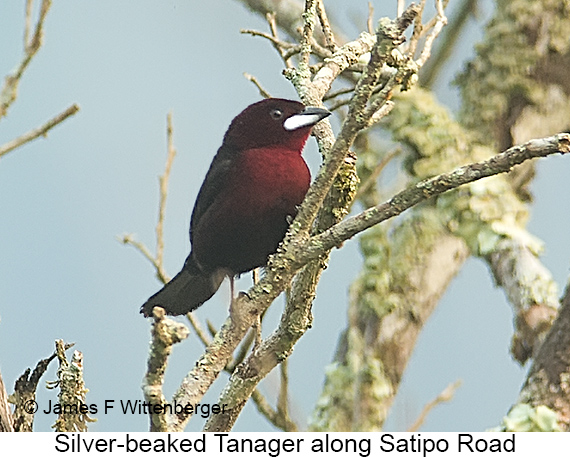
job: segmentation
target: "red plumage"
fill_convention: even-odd
[[[177,315],[192,311],[209,299],[218,289],[225,276],[234,276],[264,265],[269,254],[275,252],[310,185],[310,174],[301,153],[312,126],[330,114],[327,110],[305,106],[298,102],[281,99],[266,99],[249,106],[232,121],[224,137],[222,145],[214,158],[199,192],[192,214],[190,229],[191,251],[180,273],[142,306],[141,313],[148,317],[154,306],[161,306],[170,314]]]

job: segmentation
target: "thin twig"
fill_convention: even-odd
[[[288,410],[288,400],[287,387],[288,383],[287,366],[287,359],[281,365],[281,380],[280,391],[276,410],[272,408],[268,402],[258,389],[254,390],[252,393],[251,398],[261,415],[268,419],[273,425],[285,431],[291,432],[298,431],[298,426],[290,417]]]
[[[41,136],[47,136],[48,131],[64,121],[69,117],[75,114],[79,111],[79,107],[77,104],[73,104],[64,111],[51,119],[41,126],[31,130],[23,135],[0,146],[0,158],[9,152]]]
[[[251,29],[241,29],[239,33],[247,34],[264,38],[268,40],[275,46],[282,49],[287,50],[294,48],[298,48],[298,45],[283,41],[276,37],[267,33]]]
[[[168,194],[168,184],[173,161],[176,154],[176,150],[173,144],[172,112],[167,114],[167,158],[164,173],[159,178],[160,197],[159,202],[159,213],[155,233],[156,231],[156,264],[159,266],[158,271],[161,278],[166,283],[166,274],[163,269],[163,263],[164,243],[163,230],[165,214],[166,202]]]
[[[211,338],[209,337],[199,321],[193,313],[187,313],[186,316],[191,326],[200,340],[204,345],[204,346],[208,346],[211,342]]]
[[[396,147],[391,151],[387,153],[377,165],[368,177],[367,180],[362,183],[359,188],[356,195],[355,200],[357,200],[370,189],[370,187],[374,185],[377,179],[380,175],[388,163],[396,157],[402,152],[402,147]]]
[[[14,430],[12,414],[11,410],[8,404],[8,395],[6,391],[5,387],[1,373],[0,374],[0,432],[13,432]]]
[[[438,20],[438,16],[437,14],[433,17],[423,26],[422,31],[419,38],[423,38],[435,25]],[[449,0],[443,0],[442,6],[443,4],[443,6],[444,11],[446,9],[449,2]],[[472,1],[476,1],[478,0],[474,0]]]
[[[405,9],[405,0],[397,0],[397,17],[401,17]]]
[[[41,45],[41,41],[43,38],[43,28],[47,14],[51,6],[52,0],[42,0],[39,16],[33,36],[26,49],[26,52],[30,54],[34,53],[38,50]]]
[[[280,386],[277,405],[277,412],[283,416],[283,417],[289,418],[288,409],[288,385],[289,381],[288,374],[288,360],[290,359],[286,359],[279,365],[280,371]]]
[[[443,5],[442,0],[436,0],[436,9],[437,11],[436,22],[433,28],[425,40],[423,48],[419,58],[416,62],[419,67],[422,67],[428,59],[431,54],[431,50],[435,39],[439,34],[443,28],[447,23],[447,19],[444,13],[444,9]]]
[[[278,29],[276,21],[276,12],[266,13],[266,19],[268,23],[270,30],[271,34],[275,39],[279,39],[278,34]],[[287,56],[287,53],[283,47],[273,42],[272,43],[273,47],[274,47],[281,57],[287,69],[294,67],[290,60],[290,56]]]
[[[368,33],[373,34],[374,32],[374,27],[373,23],[374,17],[374,8],[372,3],[368,1],[368,8],[367,27]]]
[[[212,320],[207,319],[206,321],[206,325],[209,333],[210,333],[211,337],[215,337],[215,336],[218,332],[218,331],[214,325],[211,321]]]
[[[352,87],[347,87],[343,88],[333,91],[328,92],[323,98],[323,102],[326,101],[330,100],[337,97],[341,95],[344,95],[350,93],[354,91],[354,86],[350,86]]]
[[[411,433],[418,431],[423,424],[431,410],[435,407],[442,403],[450,401],[461,384],[461,380],[458,380],[453,383],[449,384],[437,397],[426,404],[417,419],[407,431]]]
[[[439,45],[435,54],[429,59],[428,64],[424,66],[420,76],[420,81],[423,87],[430,88],[435,79],[443,67],[444,63],[448,60],[456,47],[461,31],[463,31],[470,18],[475,14],[477,0],[462,0],[448,26],[439,41]],[[435,15],[426,26],[426,29],[433,27],[438,19]],[[442,5],[446,8],[448,0]]]
[[[252,327],[238,349],[236,356],[229,360],[224,369],[227,372],[231,374],[237,366],[243,361],[247,354],[255,337],[255,329]],[[198,337],[206,348],[212,342],[211,338],[218,332],[214,325],[210,320],[207,320],[207,325],[209,336],[205,331],[197,318],[196,318],[192,312],[185,314],[192,327],[195,331]]]
[[[260,94],[263,98],[271,98],[271,94],[263,88],[261,84],[256,77],[248,73],[243,72],[243,76],[247,79],[254,84],[257,88]]]
[[[149,260],[154,267],[156,271],[157,277],[165,284],[170,280],[169,276],[163,272],[162,267],[157,261],[155,257],[146,246],[145,244],[134,239],[132,234],[126,234],[121,237],[117,237],[118,241],[124,244],[132,246],[144,256],[148,260]]]
[[[27,49],[30,43],[29,39],[30,35],[31,25],[32,17],[31,19],[32,12],[33,0],[26,0],[25,15],[25,20],[24,39],[23,41],[24,49]]]
[[[17,97],[18,86],[22,76],[31,61],[42,45],[43,29],[44,23],[51,4],[51,0],[43,0],[40,9],[39,17],[36,24],[33,36],[29,39],[29,26],[28,21],[31,21],[30,17],[26,11],[26,23],[25,27],[28,31],[24,33],[25,38],[29,40],[25,43],[25,55],[13,73],[5,77],[4,84],[0,93],[0,119],[6,115],[9,108]],[[27,3],[26,10],[30,7]]]
[[[329,51],[334,52],[336,51],[337,47],[330,23],[328,19],[324,5],[322,0],[317,0],[316,9],[317,14],[319,18],[321,24],[321,28],[325,39],[325,46]]]
[[[424,29],[422,22],[422,17],[426,2],[426,0],[421,0],[419,6],[419,14],[416,16],[412,33],[407,49],[405,49],[405,53],[413,57],[415,53],[421,36]]]
[[[291,432],[298,431],[297,425],[289,419],[282,416],[276,411],[271,407],[267,401],[260,392],[258,388],[252,393],[251,397],[259,412],[265,417],[274,425],[282,430]]]
[[[134,239],[132,234],[127,234],[117,239],[124,244],[133,246],[136,249],[154,266],[156,273],[158,279],[164,284],[168,283],[171,279],[164,268],[163,257],[164,245],[163,232],[166,204],[168,193],[168,183],[176,150],[173,144],[173,137],[172,116],[170,112],[167,116],[167,155],[164,172],[159,178],[159,213],[157,223],[155,230],[156,236],[156,254],[153,255],[145,244]]]
[[[266,19],[270,28],[270,31],[273,37],[278,38],[278,29],[276,21],[276,16],[275,12],[271,12],[266,14]]]

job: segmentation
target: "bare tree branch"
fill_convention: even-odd
[[[168,358],[172,351],[173,345],[182,341],[188,336],[189,332],[187,327],[180,323],[166,317],[164,309],[155,306],[153,314],[152,338],[147,370],[143,383],[143,391],[145,399],[150,405],[157,405],[159,412],[155,413],[153,406],[151,406],[150,423],[150,431],[169,431],[169,426],[166,414],[162,413],[162,408],[167,403],[162,390]]]
[[[456,381],[456,382],[449,384],[436,398],[425,405],[422,411],[416,420],[412,425],[407,431],[410,432],[414,432],[418,431],[425,421],[427,417],[431,410],[442,403],[451,401],[456,391],[459,387],[461,385],[461,381]]]
[[[33,432],[33,424],[36,402],[36,391],[38,383],[50,364],[56,357],[58,353],[54,352],[52,355],[45,359],[39,361],[33,371],[29,367],[16,381],[14,391],[8,398],[8,402],[14,404],[13,421],[14,431],[19,432]],[[63,347],[65,351],[74,345],[73,344],[68,344]]]
[[[58,401],[59,405],[65,405],[58,414],[58,418],[52,427],[59,432],[86,432],[88,423],[98,421],[88,416],[89,412],[85,398],[88,390],[85,386],[83,376],[83,356],[81,352],[75,350],[70,361],[68,361],[65,352],[69,346],[64,343],[63,340],[56,340],[56,354],[60,364],[57,374],[58,380],[53,382],[48,382],[48,388],[52,388],[59,387],[60,391]]]
[[[317,407],[311,427],[317,430],[380,430],[383,425],[420,331],[451,280],[462,266],[469,254],[487,256],[501,248],[504,243],[534,239],[524,228],[527,212],[526,206],[520,202],[504,177],[496,177],[442,196],[430,204],[418,205],[401,222],[377,227],[364,233],[359,242],[364,260],[363,271],[352,287],[349,308],[349,325],[339,343],[334,363],[327,371],[325,386]],[[383,124],[408,152],[404,169],[414,181],[494,153],[474,140],[428,92],[415,89],[395,97],[395,108]],[[551,319],[540,320],[542,314],[532,311],[533,325],[523,332],[529,349],[536,348],[548,330]],[[543,274],[539,285],[533,281],[532,289],[539,293],[528,294],[530,304],[534,299],[552,311],[556,310],[556,296],[550,293],[545,301],[543,291],[552,290],[551,283]],[[361,166],[359,172],[365,177],[372,172],[371,166],[383,157],[372,146],[358,149]],[[366,206],[377,205],[378,193],[373,189],[362,196]],[[521,271],[511,265],[503,270]],[[531,249],[535,242],[523,244]],[[516,336],[520,329],[517,318]],[[513,304],[517,315],[519,305]],[[534,264],[540,263],[534,254]]]
[[[31,130],[23,135],[0,146],[0,158],[7,154],[9,152],[41,136],[47,136],[47,134],[51,129],[64,121],[69,117],[74,115],[79,111],[79,107],[77,104],[73,104],[61,113],[51,119],[41,126]]]
[[[166,204],[168,189],[168,183],[172,166],[176,152],[173,141],[172,113],[167,114],[167,159],[163,175],[159,177],[160,192],[159,213],[156,229],[156,262],[159,266],[157,273],[162,281],[166,282],[167,278],[162,266],[163,262],[164,243],[163,232]]]
[[[179,403],[193,403],[199,400],[220,371],[247,330],[254,322],[256,316],[262,313],[287,285],[300,265],[293,269],[289,266],[290,260],[279,254],[293,248],[308,232],[326,195],[343,163],[349,147],[359,130],[368,125],[369,118],[363,118],[357,109],[364,106],[380,74],[380,69],[387,55],[402,41],[402,34],[413,19],[416,11],[412,5],[401,18],[393,22],[385,21],[379,27],[376,43],[363,33],[359,41],[345,45],[321,69],[313,79],[310,91],[302,85],[307,82],[305,73],[291,69],[286,70],[286,76],[292,81],[306,104],[318,104],[337,74],[349,66],[351,59],[357,60],[359,54],[372,50],[372,56],[367,70],[355,90],[355,100],[351,105],[351,110],[336,143],[329,124],[322,129],[313,129],[322,149],[326,151],[328,145],[335,144],[327,154],[325,162],[289,230],[282,247],[274,258],[286,262],[282,265],[269,259],[266,277],[250,290],[247,296],[238,298],[239,303],[233,309],[240,309],[223,326],[194,369],[188,374],[174,398]],[[234,419],[252,393],[249,387],[254,388],[260,378],[247,383],[230,414]],[[188,418],[179,416],[175,419],[177,431],[183,428]],[[310,39],[312,26],[305,26],[305,43]],[[307,21],[315,21],[310,9],[305,16]],[[307,8],[312,8],[312,2],[307,2]],[[263,353],[263,343],[257,352]],[[266,368],[277,362],[265,364]]]
[[[537,414],[536,407],[548,407],[556,420],[552,427],[558,426],[563,431],[570,431],[570,287],[567,286],[558,316],[534,360],[518,399],[517,403],[510,411],[519,410],[521,406],[532,407],[524,409],[526,415]],[[548,416],[548,410],[538,411],[544,416]],[[528,420],[523,421],[519,416],[519,425]]]
[[[221,369],[253,321],[253,317],[268,306],[279,293],[298,268],[358,233],[372,226],[390,218],[421,202],[464,184],[497,174],[507,172],[515,165],[535,157],[543,157],[556,153],[570,153],[570,134],[560,134],[545,139],[533,140],[521,146],[517,146],[495,156],[488,160],[468,165],[419,183],[412,187],[401,192],[388,201],[340,223],[302,243],[291,245],[292,252],[279,252],[270,258],[267,275],[245,295],[238,297],[235,308],[240,310],[239,314],[225,323],[213,342],[199,360],[195,369],[189,373],[174,399],[180,403],[197,403]],[[265,341],[258,352],[269,353],[263,350],[271,342]],[[180,430],[186,422],[181,421],[174,428]],[[241,401],[233,407],[241,409],[243,405]],[[284,260],[288,266],[286,270],[281,265]],[[267,364],[261,364],[266,371]],[[246,384],[240,388],[248,388]]]
[[[303,26],[299,45],[283,42],[277,36],[275,24],[279,22],[279,16],[268,16],[271,33],[249,32],[267,38],[283,57],[287,67],[284,73],[295,87],[304,103],[318,106],[335,79],[345,70],[356,65],[363,68],[360,58],[368,52],[371,56],[354,90],[346,117],[336,141],[327,121],[313,129],[325,161],[283,243],[276,254],[270,258],[265,277],[246,294],[239,296],[234,307],[237,311],[225,322],[193,369],[186,377],[173,398],[173,403],[198,403],[222,369],[235,368],[219,402],[229,404],[229,412],[211,417],[205,428],[210,431],[230,429],[250,396],[254,396],[259,407],[275,424],[280,420],[284,428],[289,426],[285,405],[286,391],[284,386],[275,411],[255,389],[261,379],[288,356],[297,341],[311,324],[311,305],[316,284],[327,261],[330,250],[353,236],[418,204],[464,184],[510,170],[514,165],[557,152],[566,153],[570,151],[570,136],[563,134],[526,143],[508,150],[490,159],[473,163],[422,181],[399,193],[386,202],[376,205],[349,219],[340,222],[354,196],[351,178],[354,168],[354,158],[349,150],[359,132],[375,123],[394,106],[389,100],[398,88],[406,90],[415,82],[417,71],[427,61],[434,40],[446,22],[442,0],[436,0],[436,17],[424,26],[419,15],[423,6],[410,5],[395,21],[381,20],[375,36],[363,33],[358,40],[337,47],[321,0],[306,0],[303,18]],[[295,299],[289,299],[279,327],[236,366],[232,361],[233,353],[251,326],[292,280]],[[412,342],[400,356],[389,350],[395,364],[384,370],[397,384],[421,326],[435,305],[438,297],[456,269],[450,267],[441,287],[431,295],[427,307],[411,312],[418,322],[393,316],[409,326],[400,334],[382,333],[383,337],[408,337]],[[362,366],[356,386],[365,394],[353,406],[352,414],[358,429],[376,428],[385,416],[390,400],[376,403],[378,422],[369,423],[373,382],[379,380],[365,377],[375,373],[372,366]],[[310,66],[312,50],[320,48],[313,37],[317,19],[321,22],[327,49],[318,50],[329,58],[316,65]],[[186,414],[164,416],[160,429],[183,430],[190,416]],[[358,321],[368,342],[380,335],[382,321]],[[459,265],[468,254],[467,246],[458,238],[446,233],[456,259]],[[407,54],[402,52],[403,33],[412,22],[415,28]],[[348,194],[339,205],[328,202],[338,187]],[[298,69],[288,63],[292,53],[300,53]],[[425,37],[418,59],[413,58],[420,37]],[[377,350],[372,344],[361,347],[364,353]],[[389,71],[388,78],[382,77],[387,67]],[[428,277],[422,274],[419,285]],[[531,335],[540,334],[532,328]],[[344,170],[348,178],[341,177]]]
[[[292,36],[296,36],[296,27],[300,24],[303,11],[303,3],[297,0],[240,0],[243,4],[251,10],[258,13],[263,17],[270,13],[270,14],[274,13],[275,14],[278,25],[288,32]]]
[[[245,78],[252,82],[258,89],[258,90],[260,94],[263,98],[270,98],[271,94],[263,88],[261,84],[255,76],[251,75],[248,73],[244,73]]]
[[[441,194],[459,186],[496,174],[509,172],[511,168],[533,158],[544,157],[557,153],[566,154],[570,152],[570,134],[559,134],[547,138],[532,140],[522,145],[513,147],[487,160],[464,166],[452,171],[418,183],[414,186],[399,193],[386,202],[369,209],[355,216],[343,221],[324,232],[311,238],[299,251],[298,259],[302,262],[316,258],[325,250],[340,245],[348,239],[372,226],[382,222],[399,214],[420,202]]]
[[[316,9],[317,14],[319,19],[325,40],[325,45],[328,50],[332,52],[336,51],[337,47],[331,25],[328,19],[324,5],[323,0],[317,0]]]
[[[0,372],[0,432],[14,432],[13,424],[12,413],[8,404],[8,397],[2,377]]]
[[[307,234],[325,197],[346,156],[348,149],[358,132],[369,125],[372,117],[383,105],[393,89],[412,75],[425,60],[426,53],[410,66],[405,58],[400,61],[403,66],[377,95],[368,107],[368,102],[377,84],[382,65],[387,62],[386,57],[401,41],[401,34],[417,15],[417,7],[409,7],[396,22],[381,21],[376,39],[371,40],[363,33],[360,40],[341,47],[319,70],[307,88],[307,75],[302,66],[307,64],[314,24],[314,3],[306,2],[303,58],[300,70],[290,68],[285,71],[306,104],[318,104],[336,76],[351,65],[348,56],[371,51],[371,59],[356,88],[347,118],[334,145],[330,129],[326,124],[315,130],[322,151],[326,153],[325,162],[283,244],[276,255],[270,258],[266,277],[246,295],[239,297],[235,308],[240,311],[224,324],[194,369],[188,374],[173,399],[180,403],[196,403],[230,359],[235,348],[255,319],[287,285],[297,271],[309,262],[327,256],[328,251],[354,235],[413,206],[420,202],[463,184],[509,170],[514,165],[535,156],[542,156],[555,152],[566,152],[568,148],[568,137],[563,135],[533,142],[498,155],[490,160],[476,163],[419,183],[415,186],[400,193],[387,202],[337,224],[312,237]],[[210,420],[207,429],[215,430],[230,427],[258,382],[280,360],[270,356],[276,344],[288,346],[292,340],[283,339],[278,342],[273,335],[258,347],[233,374],[222,398],[230,398],[229,391],[234,393],[229,415]],[[188,418],[179,415],[170,422],[174,430],[182,430]],[[434,24],[434,30],[439,30],[437,24],[444,25],[444,15]],[[287,354],[288,350],[276,353]]]
[[[291,432],[298,431],[297,425],[287,417],[284,416],[277,411],[272,408],[264,397],[260,394],[259,390],[255,389],[252,393],[251,397],[255,404],[261,414],[265,417],[274,425],[282,430]]]
[[[515,333],[512,339],[511,352],[514,358],[522,364],[536,354],[556,317],[559,304],[559,290],[550,272],[540,261],[537,256],[542,250],[542,244],[536,240],[529,239],[526,233],[522,231],[512,236],[506,237],[498,243],[497,247],[486,258],[496,283],[504,289],[507,296],[515,311]]]
[[[0,120],[6,115],[9,108],[16,99],[19,83],[21,78],[31,61],[42,45],[44,23],[51,4],[51,0],[42,0],[42,2],[39,15],[32,38],[29,41],[29,34],[31,19],[31,1],[26,4],[26,22],[24,38],[25,42],[25,54],[22,60],[14,72],[6,77],[2,88],[0,91]]]
[[[145,244],[134,239],[132,234],[126,234],[118,239],[124,244],[133,246],[136,249],[155,267],[157,277],[164,285],[171,280],[165,269],[163,263],[163,253],[164,249],[163,230],[168,190],[168,184],[173,161],[176,155],[176,150],[173,144],[173,136],[172,115],[170,112],[167,116],[167,157],[164,172],[159,178],[159,205],[158,218],[155,230],[156,236],[156,254],[153,255]]]

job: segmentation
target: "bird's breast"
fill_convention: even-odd
[[[245,213],[271,212],[280,210],[288,214],[293,214],[297,205],[301,203],[310,185],[310,174],[307,166],[300,153],[292,151],[283,151],[276,149],[260,149],[244,152],[237,161],[231,184],[231,189],[249,203],[241,210]]]
[[[310,184],[310,174],[306,164],[299,152],[268,149],[249,150],[241,153],[234,162],[223,191],[218,194],[193,231],[193,251],[197,260],[202,266],[210,269],[222,267],[237,274],[265,264],[268,255],[274,252],[285,234],[289,224],[288,219],[296,214],[298,205],[302,202]]]

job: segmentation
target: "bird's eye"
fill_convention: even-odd
[[[283,112],[279,109],[273,109],[270,113],[271,117],[275,120],[278,120],[282,118],[283,114]]]

